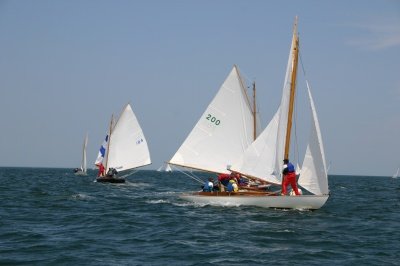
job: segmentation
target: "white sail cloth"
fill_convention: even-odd
[[[312,121],[311,126],[311,131],[307,148],[302,167],[301,174],[299,178],[298,183],[312,193],[318,195],[325,195],[329,193],[327,174],[326,162],[325,158],[321,132],[320,129],[317,114],[314,103],[308,83],[307,82],[309,101],[310,101]]]
[[[146,139],[135,115],[129,103],[127,104],[121,114],[110,135],[108,156],[107,163],[107,168],[114,168],[120,171],[131,169],[150,164],[151,162],[150,155]]]
[[[83,144],[82,159],[81,164],[81,168],[84,173],[88,172],[87,171],[87,154],[86,154],[88,139],[88,134],[86,134]]]
[[[232,70],[207,108],[191,132],[178,150],[169,162],[169,163],[191,168],[220,173],[226,173],[231,164],[240,157],[247,148],[253,142],[253,115],[251,105],[249,101],[238,70],[235,65]]]
[[[290,93],[293,66],[293,50],[295,45],[296,39],[294,34],[292,40],[285,77],[282,93],[281,103],[276,113],[266,128],[254,142],[250,146],[243,155],[241,159],[232,166],[232,170],[237,171],[245,175],[256,177],[265,181],[272,183],[281,183],[282,178],[281,173],[283,164],[286,133],[288,116]]]

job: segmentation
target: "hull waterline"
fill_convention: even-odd
[[[254,206],[266,208],[298,209],[319,209],[325,204],[329,196],[327,195],[311,195],[289,196],[259,194],[231,193],[224,193],[224,194],[215,192],[211,193],[194,192],[194,193],[180,195],[181,198],[187,201],[202,205],[223,206]]]

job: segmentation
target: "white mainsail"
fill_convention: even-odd
[[[129,103],[127,104],[123,110],[117,122],[112,128],[108,145],[106,170],[113,167],[119,171],[122,171],[150,164],[151,161],[147,143],[142,130],[136,117]]]
[[[236,160],[240,157],[253,140],[253,115],[251,105],[247,96],[246,90],[241,79],[237,66],[234,66],[232,70],[220,88],[218,92],[184,142],[169,162],[171,164],[202,170],[219,173],[228,173],[227,168]]]
[[[87,173],[87,159],[86,152],[88,140],[88,134],[86,134],[83,145],[83,152],[82,157],[81,168],[84,173]]]

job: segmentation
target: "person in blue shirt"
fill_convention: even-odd
[[[213,178],[209,178],[208,181],[206,181],[203,187],[203,192],[212,192],[214,187]]]
[[[295,168],[292,163],[290,163],[288,159],[285,159],[283,160],[284,164],[282,174],[283,174],[282,189],[282,195],[286,195],[287,193],[287,186],[290,185],[291,185],[292,188],[296,195],[300,195],[300,194],[297,187],[296,178]]]

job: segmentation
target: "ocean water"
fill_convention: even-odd
[[[179,193],[199,189],[200,185],[181,173],[162,173],[155,171],[140,171],[129,177],[126,184],[106,184],[94,182],[96,172],[91,172],[85,177],[74,176],[71,169],[9,168],[0,168],[0,265],[327,265],[400,265],[400,180],[389,177],[329,176],[331,196],[326,204],[317,211],[268,209],[253,207],[223,207],[201,206],[186,202],[178,198]]]

